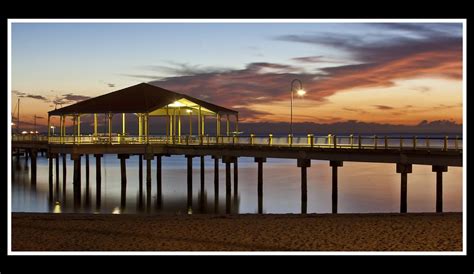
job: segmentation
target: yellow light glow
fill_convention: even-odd
[[[112,212],[112,214],[120,214],[121,212],[120,213],[120,208],[119,207],[115,207]]]
[[[178,101],[177,101],[173,102],[174,103],[167,105],[170,107],[182,107],[186,106],[186,105]]]
[[[185,111],[188,113],[192,113],[192,110],[188,109]]]
[[[297,95],[300,96],[304,96],[306,93],[306,91],[302,89],[298,90],[297,91]]]

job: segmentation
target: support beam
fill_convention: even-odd
[[[235,162],[236,158],[232,156],[225,156],[222,158],[222,162],[225,163],[226,167],[226,214],[230,214],[231,212],[231,173],[230,171],[231,167],[231,163]]]
[[[214,201],[215,201],[214,205],[214,209],[215,213],[218,213],[219,197],[219,157],[217,156],[212,156],[212,157],[214,160]]]
[[[37,179],[37,151],[35,150],[31,150],[31,183],[32,185],[36,185]],[[19,157],[19,151],[16,152],[18,153],[17,160]]]
[[[73,183],[74,206],[74,209],[77,210],[80,208],[81,202],[81,154],[71,154],[71,158],[74,162]]]
[[[447,166],[432,166],[432,171],[437,173],[436,174],[436,212],[439,213],[443,212],[443,177],[442,172],[447,172],[448,168]]]
[[[262,214],[263,212],[263,163],[266,162],[266,158],[262,158],[258,157],[260,158],[255,158],[255,162],[257,162],[258,168],[258,184],[257,188],[258,196],[258,214]]]
[[[53,201],[53,160],[55,156],[54,154],[48,153],[49,163],[49,177],[48,175],[49,181],[49,201],[51,205]]]
[[[101,157],[103,157],[103,155],[101,154],[94,154],[94,156],[96,159],[96,209],[99,210],[100,210],[101,206]]]
[[[67,168],[66,163],[66,154],[62,154],[62,166],[63,170],[62,174],[63,178],[62,182],[63,186],[63,199],[65,199],[66,189],[66,172]]]
[[[147,211],[150,212],[151,208],[151,164],[151,160],[153,160],[154,156],[153,154],[145,154],[146,166],[146,191],[147,207]]]
[[[143,155],[141,154],[139,154],[139,158],[138,162],[139,166],[139,192],[138,207],[141,211],[143,208]]]
[[[162,155],[156,155],[156,168],[157,186],[157,208],[161,208],[162,204]]]
[[[400,212],[402,213],[406,213],[407,211],[407,175],[408,173],[412,173],[412,165],[410,164],[405,164],[397,163],[396,166],[396,172],[401,174],[401,182],[400,203]]]
[[[126,188],[127,184],[126,171],[126,159],[130,158],[128,154],[118,154],[118,158],[120,159],[121,173],[121,211],[122,213],[126,206]]]
[[[330,165],[332,168],[332,213],[334,214],[338,212],[338,173],[337,168],[343,166],[343,162],[341,161],[330,161]]]
[[[145,131],[146,139],[146,143],[149,144],[149,115],[147,112],[145,115]]]
[[[205,212],[205,160],[204,156],[201,155],[200,158],[200,208],[201,212]]]
[[[57,198],[59,195],[59,154],[56,154],[55,161],[55,168],[56,186],[55,188]],[[58,198],[57,200],[59,200]]]
[[[234,201],[237,201],[238,193],[238,159],[236,156],[234,163],[234,170],[233,168],[234,174]]]
[[[301,213],[306,215],[307,211],[307,167],[311,167],[311,160],[309,159],[297,159],[297,166],[301,168]]]
[[[90,205],[90,183],[89,176],[90,178],[89,166],[89,154],[85,154],[86,166],[86,192],[85,203],[86,207],[89,207]]]
[[[187,155],[185,156],[187,159],[187,206],[188,214],[191,213],[192,213],[192,158],[195,156],[191,155]]]

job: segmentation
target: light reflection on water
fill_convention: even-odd
[[[163,180],[161,205],[157,204],[156,183],[156,163],[152,160],[152,175],[151,202],[147,212],[146,164],[143,165],[143,189],[141,199],[139,193],[138,156],[131,156],[127,161],[127,185],[126,208],[121,208],[120,164],[116,155],[105,155],[102,159],[102,193],[100,210],[96,208],[95,158],[90,154],[90,190],[86,193],[86,177],[84,156],[82,162],[82,202],[79,212],[98,213],[169,213],[188,214],[187,201],[186,160],[184,156],[162,157]],[[400,196],[400,174],[395,173],[395,164],[384,164],[344,162],[344,166],[338,169],[339,193],[338,213],[398,212]],[[73,203],[73,163],[68,155],[67,164],[66,190],[64,195],[62,172],[62,159],[60,159],[60,169],[59,188],[53,187],[53,203],[48,203],[48,163],[46,158],[38,156],[37,179],[36,187],[30,184],[29,166],[22,157],[17,166],[15,157],[12,161],[12,212],[74,212]],[[301,192],[300,169],[296,167],[296,160],[282,159],[268,159],[263,165],[264,184],[263,189],[263,213],[301,213]],[[200,160],[197,156],[193,161],[193,202],[192,213],[221,213],[225,213],[225,165],[220,162],[219,179],[219,198],[217,208],[214,197],[214,160],[205,156],[205,192],[200,192]],[[431,171],[431,166],[413,165],[413,173],[408,174],[408,212],[435,212],[435,173]],[[328,161],[313,161],[308,171],[308,213],[331,213],[331,169]],[[257,213],[257,165],[252,158],[239,158],[238,196],[234,195],[232,185],[232,213]],[[449,167],[447,172],[443,174],[444,187],[443,192],[444,211],[462,211],[462,167]],[[56,185],[56,177],[52,182]]]

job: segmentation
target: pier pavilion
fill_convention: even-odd
[[[180,93],[164,89],[160,87],[146,83],[142,83],[96,97],[68,106],[48,112],[48,134],[50,142],[69,143],[79,143],[83,142],[92,143],[148,143],[152,141],[156,142],[177,143],[184,141],[183,134],[182,120],[187,118],[189,127],[187,136],[201,137],[205,135],[205,123],[206,117],[213,117],[216,122],[216,137],[221,136],[221,119],[224,115],[226,119],[226,131],[225,136],[231,136],[230,121],[233,117],[235,132],[238,132],[238,112],[224,107],[220,106]],[[150,122],[151,117],[161,117],[166,119],[165,138],[158,138],[150,139]],[[81,134],[81,117],[86,115],[93,115],[94,119],[93,134]],[[138,132],[136,135],[127,133],[126,114],[137,116]],[[51,116],[60,116],[60,128],[58,137],[51,136],[50,127]],[[112,126],[112,116],[122,114],[122,133],[113,133]],[[98,133],[98,115],[104,115],[107,121],[108,130],[106,134]],[[73,123],[73,130],[72,135],[67,135],[65,122],[68,117],[72,117]],[[193,136],[192,119],[197,119],[197,130]]]

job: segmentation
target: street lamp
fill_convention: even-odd
[[[290,117],[290,135],[293,136],[292,116],[293,112],[293,92],[294,88],[293,87],[295,82],[298,82],[299,84],[299,88],[297,91],[297,95],[301,97],[302,96],[306,94],[306,92],[303,88],[302,83],[299,79],[293,79],[291,83],[291,88],[290,92],[291,94],[291,98]]]
[[[53,133],[52,135],[54,136],[54,132],[55,126],[53,126],[53,125],[49,127],[52,129]]]

